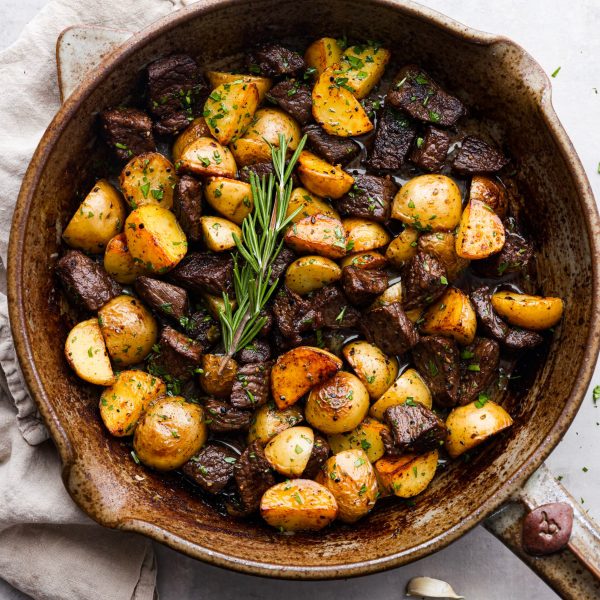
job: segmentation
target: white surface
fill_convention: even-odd
[[[418,574],[449,580],[456,591],[470,600],[549,600],[557,598],[536,576],[486,531],[477,528],[447,549],[404,568],[355,580],[309,583],[273,581],[240,575],[204,565],[157,545],[159,564],[159,592],[162,600],[185,600],[192,598],[223,600],[247,598],[299,600],[309,596],[314,600],[331,600],[343,597],[349,600],[402,598],[407,579]],[[422,0],[422,4],[441,11],[472,27],[505,35],[519,43],[531,53],[549,74],[560,66],[561,70],[553,82],[554,105],[586,169],[596,196],[600,199],[600,176],[597,172],[600,156],[600,95],[594,88],[600,89],[600,2],[596,0],[579,0],[569,3],[564,0],[496,0],[492,3],[487,0]],[[600,464],[597,451],[600,432],[600,409],[593,406],[590,389],[571,428],[547,462],[572,493],[596,519],[600,521]],[[14,41],[27,21],[45,4],[45,0],[0,0],[1,49]],[[14,591],[0,580],[0,599],[23,599],[23,595]],[[597,367],[592,386],[600,382],[600,371]]]

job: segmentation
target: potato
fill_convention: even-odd
[[[128,248],[131,255],[136,262],[143,264],[147,271],[162,274],[169,270],[179,263],[187,253],[187,241],[186,237],[173,213],[166,209],[155,205],[145,205],[131,212],[126,221],[126,226],[125,230]]]
[[[395,303],[402,303],[402,286],[401,282],[397,282],[389,287],[373,301],[370,308],[374,308],[384,306]]]
[[[304,417],[301,409],[296,406],[291,406],[281,410],[277,409],[273,404],[269,403],[260,407],[254,414],[250,427],[247,440],[249,444],[256,440],[260,441],[263,445],[268,443],[275,435],[300,423]]]
[[[316,254],[334,259],[346,255],[346,238],[342,223],[336,219],[318,214],[308,217],[304,217],[289,227],[284,236],[285,243],[295,251],[302,254]]]
[[[467,259],[483,259],[498,252],[503,248],[505,241],[505,230],[501,220],[490,207],[478,200],[471,199],[462,214],[456,237],[456,253],[459,257]]]
[[[513,421],[509,414],[502,407],[490,400],[478,399],[472,403],[452,409],[446,420],[446,425],[448,429],[448,435],[445,446],[448,453],[453,459],[480,444],[493,435],[511,426]]]
[[[437,468],[438,456],[438,451],[434,450],[422,455],[409,454],[398,457],[383,457],[374,464],[378,480],[384,489],[401,498],[410,498],[420,493],[426,489],[434,477]]]
[[[323,199],[313,194],[304,188],[298,187],[292,191],[288,205],[286,216],[290,216],[295,213],[292,222],[296,222],[302,218],[320,214],[339,220],[341,220],[339,213],[329,204]]]
[[[363,450],[366,454],[370,462],[374,463],[385,454],[385,449],[381,435],[384,430],[390,431],[387,425],[367,416],[354,430],[345,433],[329,435],[327,439],[333,453],[337,454],[342,451],[358,448]]]
[[[351,431],[365,418],[369,409],[369,395],[363,383],[353,374],[343,371],[338,371],[334,376],[313,388],[310,392],[305,409],[305,417],[309,424],[327,434],[333,434]]]
[[[415,324],[419,324],[421,320],[424,313],[425,309],[424,307],[419,307],[405,311],[405,313],[409,320]]]
[[[442,263],[446,270],[448,278],[451,281],[457,278],[461,273],[469,265],[470,261],[460,257],[456,253],[456,246],[454,233],[446,232],[434,232],[420,235],[418,242],[418,249],[437,258]]]
[[[208,249],[214,252],[221,252],[233,249],[236,245],[234,235],[240,240],[242,239],[242,231],[240,227],[234,223],[226,219],[220,217],[204,216],[200,218],[202,234],[204,242]]]
[[[472,178],[469,193],[469,198],[478,200],[491,208],[500,218],[504,218],[508,209],[508,197],[505,186],[500,181],[479,175],[474,175]]]
[[[361,218],[347,218],[342,221],[347,239],[347,247],[354,252],[360,252],[372,250],[379,248],[388,244],[390,240],[390,236],[381,224]]]
[[[107,244],[114,236],[122,231],[126,216],[125,204],[121,195],[107,180],[101,179],[94,186],[80,205],[68,224],[62,236],[64,241],[70,246],[91,254],[103,252]]]
[[[319,289],[340,279],[342,271],[340,267],[332,260],[321,256],[306,256],[296,260],[288,266],[285,276],[285,285],[292,291],[300,295],[304,295]]]
[[[293,478],[301,476],[310,458],[314,444],[314,433],[311,428],[303,426],[298,426],[289,428],[277,434],[269,441],[264,450],[266,458],[273,468],[275,470],[283,476]]]
[[[279,356],[271,372],[271,389],[273,398],[279,409],[283,409],[295,403],[313,387],[332,377],[342,367],[342,362],[338,357],[327,351],[319,348],[306,346],[299,346]]]
[[[138,276],[147,273],[144,265],[133,258],[128,249],[126,235],[125,233],[120,233],[109,241],[106,247],[103,264],[105,269],[113,279],[122,284],[128,285],[133,283]]]
[[[175,164],[177,165],[183,151],[189,144],[200,138],[205,138],[211,136],[210,130],[204,118],[205,117],[196,117],[183,132],[181,132],[175,141],[172,148],[172,157]]]
[[[472,343],[475,337],[477,326],[476,314],[468,296],[459,289],[450,286],[439,300],[428,308],[424,315],[424,320],[421,326],[421,331],[429,335],[442,335],[453,338],[459,345],[468,345]]]
[[[254,138],[246,138],[244,137],[237,140],[230,145],[230,150],[237,165],[241,167],[271,160],[270,150],[267,145],[263,140]],[[267,152],[269,153],[269,158],[266,158]]]
[[[390,407],[403,404],[407,402],[412,403],[419,403],[430,409],[432,408],[432,397],[429,389],[419,373],[415,369],[411,368],[405,371],[378,399],[371,407],[369,413],[371,417],[383,421],[385,410]]]
[[[334,166],[328,163],[309,151],[302,151],[298,159],[297,166],[297,173],[304,186],[311,192],[319,196],[325,196],[336,199],[340,198],[348,192],[354,183],[354,178],[346,172],[340,167]]]
[[[203,354],[201,363],[202,371],[199,378],[201,388],[209,395],[221,398],[229,396],[233,386],[238,369],[238,364],[234,359],[230,358],[222,367],[224,355],[212,354]]]
[[[317,40],[310,45],[306,51],[304,57],[306,63],[309,68],[314,68],[318,77],[327,69],[339,63],[343,53],[343,50],[334,38],[325,37]]]
[[[137,298],[123,294],[112,299],[98,311],[98,320],[110,357],[120,367],[132,365],[143,361],[150,352],[157,339],[158,328],[156,320],[150,311]]]
[[[531,330],[544,330],[552,327],[560,321],[563,313],[563,303],[561,299],[556,297],[543,297],[516,293],[509,291],[498,291],[491,296],[492,303],[494,310],[511,324]]]
[[[277,484],[268,489],[262,497],[260,507],[260,514],[268,524],[283,531],[300,531],[305,530],[316,531],[322,529],[328,525],[336,518],[338,510],[335,498],[329,490],[317,482],[307,479],[297,479]]]
[[[352,46],[347,48],[339,64],[339,68],[342,72],[340,77],[348,79],[343,85],[352,88],[354,96],[359,99],[365,98],[382,77],[386,66],[391,56],[389,50],[371,45],[362,45],[358,46]]]
[[[166,394],[167,390],[165,383],[160,379],[146,372],[138,370],[127,370],[119,373],[114,384],[104,390],[99,401],[100,415],[106,427],[112,435],[118,437],[131,435],[136,427],[138,420],[150,402]]]
[[[146,465],[159,471],[165,471],[177,469],[195,455],[205,443],[208,435],[207,427],[205,423],[203,410],[199,405],[187,402],[183,397],[164,397],[153,401],[138,422],[134,435],[134,450],[140,461]]]
[[[253,83],[249,83],[242,80],[237,80],[230,83],[223,83],[212,90],[204,105],[203,115],[214,138],[222,145],[226,145],[240,137],[251,123],[259,103],[259,94],[257,86]]]
[[[230,150],[213,139],[209,137],[199,137],[187,145],[182,151],[178,161],[178,168],[184,171],[188,171],[194,174],[202,176],[219,176],[231,178],[235,177],[237,170],[237,166],[234,158]]]
[[[373,130],[373,125],[363,107],[350,90],[342,86],[347,85],[348,78],[340,74],[338,66],[334,65],[325,70],[319,77],[313,89],[312,95],[313,107],[313,117],[327,133],[341,137],[358,136]]]
[[[223,177],[215,177],[207,179],[204,189],[204,196],[210,206],[218,212],[224,217],[236,224],[241,225],[245,217],[252,212],[253,206],[253,202],[252,189],[250,184],[245,182]]]
[[[387,390],[397,377],[398,373],[398,363],[396,359],[387,357],[378,347],[365,341],[354,341],[346,345],[343,350],[343,355],[365,386],[371,399],[377,399]]]
[[[390,242],[384,256],[389,262],[393,266],[397,269],[400,269],[416,255],[417,251],[417,240],[419,236],[418,232],[411,227],[406,227],[401,233]]]
[[[206,306],[206,307],[215,320],[219,320],[219,314],[223,311],[225,307],[225,303],[222,296],[213,295],[209,294],[203,294],[202,297]],[[237,305],[235,298],[230,298],[230,303],[233,309],[235,309]]]
[[[433,174],[428,174],[415,177],[402,186],[394,198],[391,216],[419,230],[435,231],[452,230],[458,225],[461,217],[462,203],[460,190],[454,181],[445,175]]]
[[[272,85],[272,81],[270,78],[254,75],[239,74],[217,71],[207,71],[206,76],[210,84],[212,89],[216,88],[227,83],[242,82],[255,85],[258,91],[260,104],[264,99],[266,94]]]
[[[327,460],[322,471],[317,475],[317,481],[329,489],[334,496],[338,505],[338,518],[345,523],[351,523],[355,522],[370,512],[375,505],[378,495],[378,485],[374,470],[365,452],[361,449],[352,449],[341,451]]]
[[[365,252],[360,252],[347,256],[341,260],[340,265],[342,268],[346,266],[355,266],[361,269],[379,269],[384,267],[388,264],[386,258],[378,252],[374,251],[363,251]]]
[[[68,334],[65,344],[65,356],[70,366],[81,379],[90,383],[98,385],[111,385],[114,381],[114,373],[108,356],[107,349],[96,317],[76,324]]]
[[[166,157],[157,152],[146,152],[131,159],[122,170],[119,179],[119,184],[126,200],[133,209],[146,205],[155,204],[167,209],[171,208],[173,203],[173,191],[177,181],[174,166]]]

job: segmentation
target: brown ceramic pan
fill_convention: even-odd
[[[568,428],[584,396],[598,355],[600,327],[599,218],[584,170],[551,106],[549,80],[526,51],[507,39],[473,31],[439,14],[409,2],[385,0],[203,0],[160,21],[136,35],[103,60],[67,100],[44,135],[26,174],[15,212],[9,252],[9,295],[12,330],[24,375],[61,455],[65,487],[82,509],[104,526],[142,533],[200,560],[247,573],[297,579],[320,579],[361,575],[399,566],[439,550],[482,521],[567,598],[600,598],[600,534],[541,464]],[[61,348],[67,332],[57,303],[52,274],[53,257],[59,248],[59,228],[72,210],[74,194],[90,185],[90,168],[95,158],[95,114],[135,93],[141,69],[151,60],[178,50],[190,53],[206,65],[235,54],[254,43],[271,39],[297,41],[346,32],[352,37],[381,40],[403,62],[417,62],[467,102],[513,157],[524,196],[520,215],[530,227],[538,247],[538,281],[545,293],[564,298],[566,313],[544,358],[507,390],[503,402],[515,418],[513,429],[476,453],[470,462],[457,461],[442,472],[412,506],[402,502],[383,503],[367,518],[352,526],[337,525],[317,534],[281,535],[257,521],[238,521],[222,516],[173,482],[146,472],[142,482],[134,478],[139,471],[126,448],[103,431],[96,413],[98,391],[78,380],[67,367]],[[525,508],[560,498],[572,503],[576,516],[570,547],[553,557],[533,559],[522,553],[518,525]]]

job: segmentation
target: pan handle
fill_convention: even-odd
[[[579,504],[555,478],[543,464],[516,494],[513,499],[485,521],[484,526],[500,540],[555,590],[562,598],[577,600],[594,600],[600,598],[600,529],[581,508]],[[542,557],[531,556],[523,549],[521,537],[523,519],[529,510],[553,502],[565,502],[572,506],[574,513],[572,533],[567,547],[560,552]]]

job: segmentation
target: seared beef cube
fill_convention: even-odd
[[[189,301],[187,292],[182,288],[163,281],[145,276],[137,277],[134,285],[136,291],[145,303],[155,310],[178,321],[189,314]]]
[[[343,290],[350,302],[358,306],[362,306],[367,304],[373,300],[376,296],[384,292],[388,286],[388,275],[384,272],[380,270],[368,270],[353,266],[345,266],[342,271],[342,284]]]
[[[368,168],[380,170],[397,170],[404,164],[406,156],[416,135],[416,128],[412,122],[399,112],[391,108],[385,108],[378,121],[371,152],[367,162]]]
[[[222,445],[215,443],[208,443],[191,459],[183,465],[182,471],[185,476],[199,486],[205,491],[212,494],[217,494],[223,491],[228,484],[233,479],[234,467],[239,457],[234,451]]]
[[[260,317],[266,319],[262,327],[258,333],[258,337],[267,337],[271,332],[273,328],[274,322],[274,318],[272,310],[269,308],[265,308],[260,311]]]
[[[360,323],[361,328],[367,340],[380,348],[386,355],[401,355],[414,347],[419,342],[419,336],[416,328],[406,315],[398,301],[388,305],[372,308],[365,313]]]
[[[199,367],[203,349],[202,345],[171,327],[167,326],[162,329],[157,350],[150,355],[149,364],[150,371],[160,376],[167,375],[173,380],[184,382],[192,378],[195,370]]]
[[[459,99],[443,90],[426,72],[415,65],[408,65],[401,69],[396,76],[387,94],[386,101],[391,105],[406,112],[412,117],[419,120],[445,126],[454,125],[458,119],[466,113],[465,107]]]
[[[294,79],[290,79],[279,83],[272,87],[266,96],[297,121],[300,125],[304,125],[312,119],[312,92],[310,87],[306,84]]]
[[[527,350],[538,346],[543,342],[543,338],[539,333],[532,331],[516,328],[511,328],[502,342],[505,347],[510,350],[515,351]]]
[[[448,133],[435,127],[429,126],[423,137],[417,137],[416,144],[409,158],[411,162],[423,170],[431,172],[437,172],[443,167],[450,145],[450,137]]]
[[[400,404],[385,409],[384,418],[391,430],[395,445],[400,452],[408,452],[423,453],[438,448],[446,438],[448,431],[443,421],[431,410],[416,402]]]
[[[321,436],[315,433],[312,451],[306,466],[302,474],[302,478],[312,479],[316,477],[323,465],[329,456],[330,452],[330,447],[327,441]]]
[[[278,44],[261,44],[247,56],[247,65],[251,73],[259,74],[268,77],[276,77],[288,75],[294,75],[306,68],[305,62],[301,55]]]
[[[223,292],[228,292],[232,289],[233,279],[233,262],[231,257],[207,252],[203,253],[194,252],[187,255],[169,274],[169,279],[174,283],[196,294],[206,293],[221,296]]]
[[[483,338],[476,338],[474,342],[461,351],[461,381],[459,391],[459,405],[465,405],[477,399],[479,395],[487,389],[497,376],[500,354],[499,344],[494,340]]]
[[[488,173],[493,173],[501,170],[509,161],[498,149],[476,136],[467,136],[462,142],[461,148],[458,151],[452,163],[453,170],[459,174],[466,175]]]
[[[175,186],[173,198],[173,211],[188,240],[192,242],[199,242],[202,238],[200,222],[200,218],[202,213],[202,187],[199,181],[188,175],[182,175]]]
[[[530,263],[534,256],[534,252],[533,245],[528,241],[517,231],[512,231],[507,227],[505,222],[505,243],[501,251],[484,260],[474,261],[475,270],[482,275],[490,277],[498,277],[506,274],[518,272],[527,272]]]
[[[156,147],[152,132],[152,122],[149,116],[143,111],[133,108],[116,108],[104,110],[100,115],[100,119],[103,135],[106,142],[114,151],[118,158],[125,161],[136,155],[156,150]]]
[[[320,328],[339,329],[352,328],[357,326],[360,318],[360,314],[355,308],[350,305],[348,300],[339,287],[335,285],[329,285],[317,291],[308,301],[314,313],[314,318],[313,327],[315,330]]]
[[[355,182],[351,189],[346,195],[336,202],[337,209],[345,216],[360,217],[383,223],[387,222],[390,217],[391,205],[398,188],[391,178],[364,174],[359,174],[354,177]]]
[[[266,403],[269,396],[270,384],[271,362],[260,362],[240,365],[234,382],[230,400],[231,405],[240,409],[254,409],[259,407]]]
[[[314,310],[312,304],[285,287],[276,296],[273,306],[273,311],[279,331],[287,343],[292,346],[296,346],[302,344],[302,338],[301,333],[308,331],[313,328],[315,316]]]
[[[378,113],[378,111],[382,108],[384,103],[380,96],[375,94],[369,96],[365,98],[360,101],[369,119],[372,120],[375,118]]]
[[[206,310],[200,310],[193,313],[189,318],[183,316],[179,321],[188,335],[200,343],[206,351],[212,345],[219,341],[221,334],[220,323],[211,316]]]
[[[440,336],[428,336],[421,338],[419,342],[412,350],[413,361],[418,371],[425,381],[431,392],[434,401],[443,406],[450,407],[457,405],[459,397],[459,383],[460,379],[459,360],[459,352],[456,344],[453,339]]]
[[[435,257],[419,250],[406,266],[404,270],[403,277],[404,294],[403,305],[404,309],[407,310],[434,302],[445,293],[447,285],[447,275],[446,270],[442,263]]]
[[[268,342],[260,339],[256,339],[248,346],[247,346],[238,353],[237,360],[239,363],[244,364],[261,363],[270,360],[272,356],[272,351]]]
[[[258,510],[261,498],[265,491],[275,484],[275,479],[269,463],[266,458],[262,447],[258,441],[254,441],[246,448],[234,466],[234,476],[241,505],[241,510],[236,510],[233,506],[231,512],[238,515],[249,514]]]
[[[109,301],[121,293],[122,287],[111,278],[101,265],[79,250],[68,250],[65,254],[57,263],[56,272],[65,291],[72,300],[87,311],[97,311]]]
[[[274,174],[274,167],[271,161],[265,162],[257,163],[245,166],[239,170],[238,179],[244,182],[250,183],[250,173],[255,173],[260,180],[264,176],[268,177],[269,174]]]
[[[330,164],[346,164],[358,155],[360,148],[358,144],[351,139],[327,134],[319,125],[313,124],[304,127],[302,131],[307,135],[308,144],[315,153],[323,158]]]
[[[296,258],[296,256],[293,251],[285,247],[282,247],[279,253],[271,265],[271,270],[270,283],[281,278],[289,266]]]
[[[252,417],[251,411],[237,409],[227,402],[213,398],[209,398],[205,403],[206,418],[206,422],[210,431],[219,433],[223,433],[239,431],[245,431],[249,428]]]

